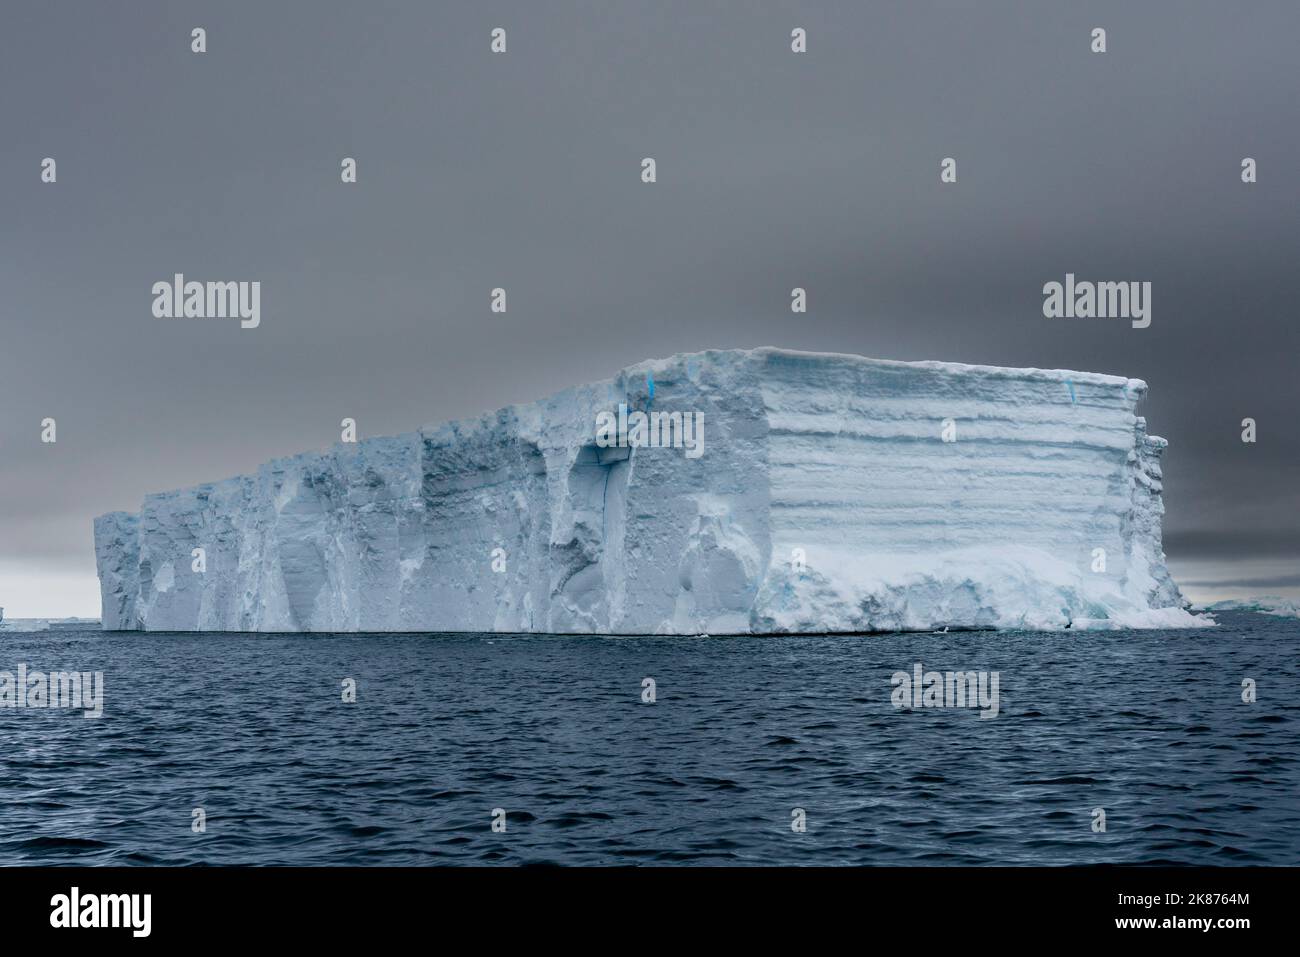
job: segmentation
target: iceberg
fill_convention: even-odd
[[[1161,541],[1163,439],[1150,435],[1135,408],[1148,389],[1142,380],[1093,373],[886,360],[765,348],[710,351],[638,363],[607,379],[470,419],[274,460],[248,475],[146,497],[139,513],[111,512],[94,520],[104,630],[323,632],[376,631],[649,634],[776,634],[979,628],[1020,629],[1200,627],[1214,620],[1191,613],[1166,567]]]
[[[1277,596],[1260,596],[1241,600],[1233,599],[1218,601],[1204,606],[1202,610],[1211,612],[1224,611],[1235,611],[1252,612],[1279,617],[1291,617],[1300,618],[1300,601]]]

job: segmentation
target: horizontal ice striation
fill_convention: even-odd
[[[473,419],[272,461],[252,475],[147,497],[139,516],[112,512],[94,522],[105,629],[269,631],[458,631],[624,633],[778,633],[942,628],[1174,627],[1212,623],[1190,614],[1166,568],[1160,540],[1162,439],[1149,436],[1134,409],[1147,388],[1140,380],[1086,373],[895,361],[763,349],[682,355],[632,366],[612,378]],[[704,415],[702,455],[671,447],[602,448],[596,441],[597,413],[616,413],[621,402],[631,410]],[[193,570],[201,547],[207,568]]]

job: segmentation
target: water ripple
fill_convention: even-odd
[[[0,708],[0,864],[689,864],[998,864],[1066,863],[1295,864],[1300,862],[1300,707],[1289,692],[1300,686],[1300,622],[1252,615],[1222,615],[1223,628],[1200,631],[1053,635],[1002,633],[719,639],[500,636],[9,633],[1,668],[102,670],[106,686],[105,717],[87,721],[77,711]],[[972,709],[895,710],[889,676],[918,662],[937,670],[998,670],[1001,713],[988,721]],[[1242,703],[1241,681],[1257,679],[1259,701]],[[356,680],[357,702],[341,701],[344,678]],[[641,702],[645,677],[655,678],[657,701]],[[492,828],[497,808],[505,810],[505,832]],[[1092,829],[1097,808],[1105,811],[1105,831]],[[194,809],[203,809],[205,830],[194,830]]]

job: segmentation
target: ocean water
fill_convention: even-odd
[[[71,710],[0,709],[0,864],[1068,864],[1091,863],[1300,864],[1300,621],[1235,612],[1216,629],[1103,633],[971,633],[753,638],[360,635],[116,634],[71,631],[0,635],[0,669],[103,671],[104,715],[96,721]],[[987,719],[971,708],[895,709],[890,676],[919,662],[927,669],[999,672],[999,714]],[[1256,680],[1258,701],[1242,702],[1244,678]],[[356,681],[356,703],[342,702],[345,677]],[[655,680],[656,702],[642,702],[644,678]],[[791,830],[795,808],[804,809],[806,832]],[[491,829],[495,808],[505,810],[505,832]],[[195,808],[204,809],[206,832],[192,830]],[[1093,831],[1095,807],[1105,810],[1105,832]]]

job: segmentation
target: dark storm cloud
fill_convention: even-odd
[[[1300,82],[1293,51],[1300,13],[1293,3],[1004,4],[723,3],[18,3],[0,12],[0,188],[3,192],[0,318],[0,577],[17,566],[83,575],[93,599],[90,518],[112,508],[136,509],[145,493],[244,472],[269,457],[331,444],[342,416],[355,416],[363,434],[394,432],[543,395],[645,358],[701,348],[770,345],[891,357],[1108,371],[1147,379],[1149,428],[1172,442],[1166,461],[1169,554],[1230,563],[1299,540],[1295,283]],[[195,279],[261,281],[262,326],[152,318],[150,286],[180,271]],[[1151,281],[1153,325],[1043,319],[1041,287],[1070,271],[1082,278]],[[792,286],[807,287],[811,312],[794,317],[787,302]],[[489,315],[488,290],[507,287],[509,313]],[[488,30],[509,30],[509,53],[489,55]],[[341,157],[357,157],[360,183],[339,184]],[[957,158],[958,184],[939,185],[939,160]],[[38,443],[43,417],[59,420],[58,445]],[[657,158],[659,183],[639,183],[641,157]],[[789,30],[808,29],[809,53],[789,53]],[[1259,160],[1259,183],[1240,183],[1241,157]],[[189,53],[191,27],[207,28],[209,52]],[[1089,53],[1091,27],[1107,28],[1109,52]],[[58,184],[38,182],[43,156],[58,160]],[[1259,421],[1258,444],[1238,440],[1244,416]]]

